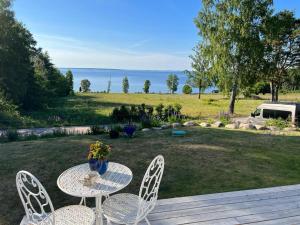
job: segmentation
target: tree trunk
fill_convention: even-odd
[[[238,86],[236,81],[233,85],[231,94],[229,108],[229,112],[227,112],[231,115],[233,115],[234,112],[235,102],[237,94],[237,90]]]
[[[276,90],[274,82],[270,82],[271,96],[271,101],[274,102],[276,101],[276,94],[274,93],[276,92],[275,88]]]
[[[277,84],[275,87],[275,101],[278,102],[279,88],[279,87]]]
[[[202,98],[201,97],[201,87],[199,87],[198,99]]]

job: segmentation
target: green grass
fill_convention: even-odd
[[[84,125],[103,124],[110,123],[109,116],[113,108],[122,105],[136,105],[144,103],[148,105],[157,105],[162,102],[165,105],[177,103],[181,104],[183,106],[182,111],[187,116],[198,119],[217,117],[220,112],[226,112],[228,108],[229,99],[221,94],[203,94],[199,101],[196,95],[187,95],[151,94],[119,94],[113,93],[109,94],[97,93],[88,93],[86,94],[78,94],[72,97],[62,98],[55,99],[49,106],[49,108],[39,111],[27,112],[25,115],[28,120],[27,124],[23,124],[24,127],[37,126],[43,127],[50,126],[73,125]],[[257,106],[266,100],[270,99],[270,95],[262,95],[260,100],[248,99],[239,98],[236,103],[236,116],[247,116],[254,111]],[[300,93],[291,93],[293,94],[280,95],[280,100],[300,101]],[[53,116],[58,116],[62,119],[58,121],[53,120]]]
[[[20,169],[28,170],[38,177],[47,189],[54,204],[55,208],[70,204],[77,204],[79,199],[67,195],[61,192],[56,185],[56,179],[63,171],[72,166],[86,162],[86,156],[89,144],[100,138],[114,147],[110,160],[127,165],[133,172],[134,177],[132,183],[124,191],[137,193],[144,173],[148,165],[157,154],[164,154],[166,165],[159,196],[161,198],[166,198],[247,189],[300,183],[300,139],[297,132],[291,133],[287,136],[275,136],[264,132],[203,128],[188,128],[188,133],[186,137],[171,137],[171,130],[156,131],[152,133],[145,133],[139,132],[134,139],[122,138],[114,140],[108,139],[106,135],[98,136],[80,136],[66,137],[0,144],[0,225],[18,224],[24,212],[15,187],[15,175]]]

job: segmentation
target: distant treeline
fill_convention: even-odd
[[[37,43],[31,34],[22,23],[16,20],[14,13],[11,9],[11,0],[1,0],[0,11],[0,100],[0,107],[7,107],[7,101],[10,105],[14,105],[23,110],[30,110],[40,108],[46,105],[49,98],[65,96],[69,95],[73,93],[73,76],[69,70],[65,76],[52,64],[48,54],[41,49],[37,47]]]

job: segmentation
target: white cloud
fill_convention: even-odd
[[[133,69],[148,69],[171,70],[182,70],[190,68],[190,60],[187,53],[178,54],[178,52],[171,53],[157,52],[147,52],[135,51],[134,49],[146,44],[150,40],[142,40],[133,44],[126,49],[113,47],[96,42],[91,42],[78,40],[68,37],[54,36],[41,34],[43,35],[34,35],[41,47],[49,52],[51,58],[54,64],[59,67],[78,67],[101,68],[110,68]]]

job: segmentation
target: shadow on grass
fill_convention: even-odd
[[[79,199],[72,197],[61,192],[56,185],[57,178],[63,171],[75,165],[86,162],[86,157],[89,144],[99,139],[113,146],[110,161],[121,163],[129,167],[134,175],[133,180],[129,186],[121,191],[126,192],[138,193],[140,183],[147,167],[153,158],[159,154],[164,155],[166,162],[165,172],[163,178],[159,198],[166,198],[247,189],[267,187],[300,183],[300,140],[299,136],[270,135],[265,133],[226,130],[222,129],[202,128],[196,128],[186,128],[188,132],[187,137],[171,137],[171,130],[155,131],[146,133],[138,132],[136,138],[121,138],[113,140],[104,135],[100,136],[79,136],[0,144],[0,223],[4,225],[18,223],[24,214],[24,210],[19,199],[15,185],[15,175],[20,169],[28,170],[38,177],[49,193],[56,209],[69,204],[78,204]],[[93,204],[93,199],[89,200],[89,205]]]
[[[83,95],[77,96],[78,95],[70,97],[53,99],[49,103],[49,107],[45,109],[38,111],[26,112],[25,115],[30,117],[37,122],[31,126],[56,126],[81,125],[85,125],[106,124],[111,123],[110,113],[114,107],[118,107],[122,105],[129,106],[133,104],[113,103],[101,101],[99,99],[92,96]]]

